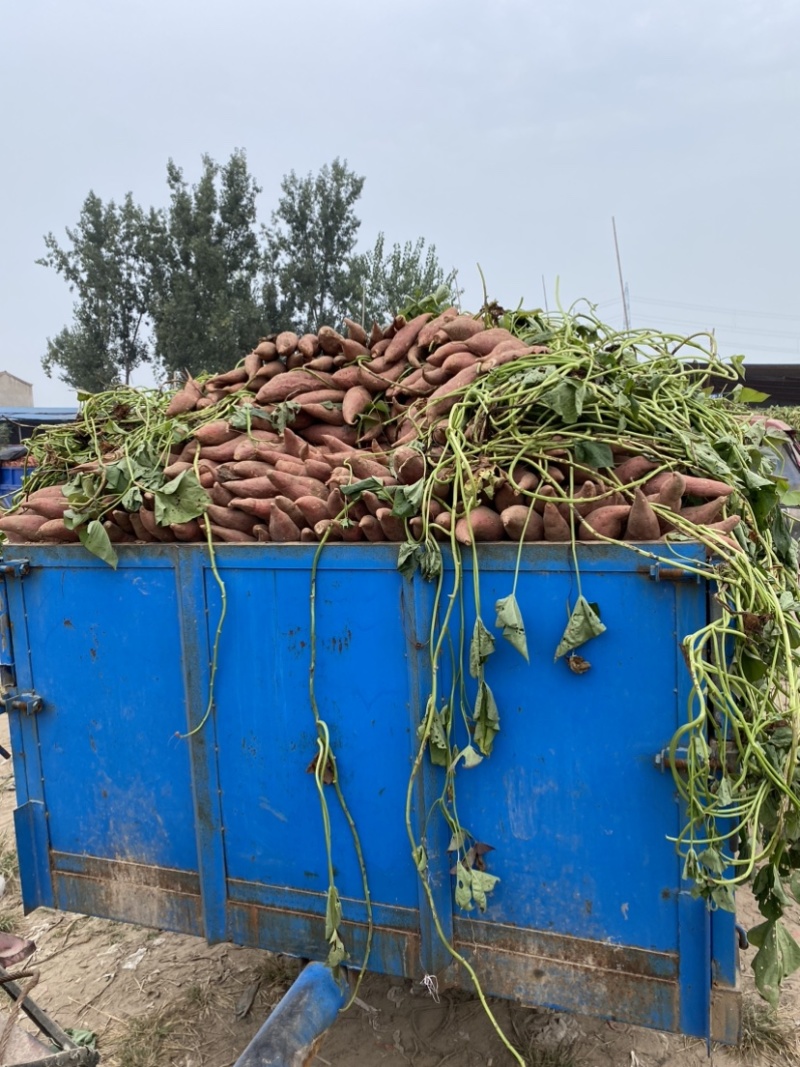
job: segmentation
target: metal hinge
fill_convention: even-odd
[[[692,582],[698,585],[701,581],[700,574],[695,574],[678,567],[673,567],[663,566],[660,562],[656,562],[649,567],[649,575],[651,579],[657,582]]]
[[[29,715],[37,714],[43,710],[44,702],[42,697],[34,691],[23,691],[19,692],[6,692],[2,700],[3,707],[7,714],[14,711]]]
[[[20,559],[18,560],[4,560],[0,562],[0,575],[8,575],[16,577],[24,577],[28,575],[30,571],[30,561],[26,559]]]

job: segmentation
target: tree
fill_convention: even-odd
[[[110,200],[107,205],[91,191],[83,204],[77,227],[65,230],[72,247],[62,248],[52,233],[45,237],[47,255],[36,262],[54,269],[63,276],[76,296],[73,326],[64,328],[54,339],[47,339],[47,353],[41,362],[49,377],[58,369],[60,379],[74,388],[90,391],[106,389],[120,382],[129,382],[132,371],[151,357],[147,337],[147,315],[150,298],[150,285],[145,254],[146,222],[144,214],[128,194],[120,207]]]
[[[225,166],[219,166],[208,156],[203,156],[203,172],[197,185],[189,188],[180,169],[170,160],[166,171],[171,200],[168,211],[153,217],[150,257],[154,297],[152,307],[156,357],[170,376],[216,370],[230,366],[255,345],[265,329],[259,291],[262,257],[256,226],[256,198],[261,191],[248,171],[244,152],[236,151]]]
[[[363,323],[368,328],[372,322],[386,323],[400,310],[412,302],[431,294],[443,286],[455,294],[456,288],[456,270],[451,270],[446,276],[437,258],[435,246],[430,244],[426,250],[424,238],[420,237],[415,243],[408,241],[402,246],[396,242],[389,253],[385,253],[385,235],[380,232],[371,250],[353,258],[351,266],[354,300],[349,309],[349,316]]]
[[[352,261],[360,222],[353,208],[361,193],[365,179],[357,175],[337,158],[332,164],[323,166],[319,173],[301,178],[293,171],[281,180],[282,195],[272,217],[272,225],[265,229],[266,244],[263,301],[265,308],[273,315],[275,328],[290,328],[302,332],[318,330],[321,325],[338,325],[353,303],[353,283]]]

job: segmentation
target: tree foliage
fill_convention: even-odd
[[[383,232],[367,252],[356,251],[360,222],[355,211],[365,180],[339,159],[302,178],[293,171],[282,179],[280,196],[268,227],[258,227],[257,202],[261,190],[248,170],[245,153],[237,150],[223,166],[204,155],[200,179],[192,186],[172,159],[167,165],[168,207],[143,210],[129,193],[121,204],[105,203],[92,191],[84,202],[76,227],[65,229],[68,242],[62,247],[51,232],[45,238],[47,254],[37,262],[61,273],[75,295],[72,323],[48,342],[43,368],[78,390],[99,391],[129,379],[137,366],[150,361],[159,375],[170,378],[231,366],[263,337],[283,329],[315,331],[324,324],[340,325],[344,317],[384,322],[403,306],[444,285],[452,289],[455,273],[445,276],[434,251],[423,238],[387,249]]]
[[[368,325],[373,322],[386,322],[399,310],[444,286],[454,295],[456,290],[456,271],[452,270],[446,275],[438,260],[434,244],[427,246],[424,238],[420,237],[413,244],[410,240],[403,245],[395,243],[389,252],[385,251],[385,234],[380,232],[372,249],[354,257],[351,263],[352,286],[354,295],[349,311],[349,317]]]
[[[169,376],[215,370],[221,366],[230,366],[254,346],[265,327],[259,295],[261,254],[258,241],[256,199],[261,191],[249,173],[244,152],[235,152],[223,167],[204,155],[203,172],[197,184],[190,188],[180,169],[171,159],[166,170],[171,202],[166,212],[153,217],[150,262],[153,285],[152,316],[156,357]]]
[[[323,166],[316,176],[310,173],[302,179],[293,171],[281,181],[282,196],[272,215],[272,225],[265,230],[266,244],[265,304],[278,314],[278,326],[313,333],[323,324],[339,324],[352,303],[353,291],[352,261],[360,222],[354,212],[365,181],[337,158],[332,164]]]
[[[77,389],[92,391],[106,388],[120,381],[129,382],[132,371],[151,356],[147,336],[147,318],[151,292],[144,247],[146,242],[146,222],[144,214],[129,193],[120,206],[111,201],[106,204],[91,191],[84,202],[77,226],[66,231],[71,247],[63,248],[51,232],[45,238],[47,253],[38,263],[54,269],[63,276],[76,297],[72,325],[64,328],[54,339],[48,339],[43,365],[49,376],[58,367],[60,379]]]

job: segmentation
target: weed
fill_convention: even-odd
[[[742,1001],[742,1040],[736,1051],[737,1055],[748,1062],[759,1057],[771,1067],[794,1067],[798,1059],[798,1039],[795,1027],[767,1004],[754,996],[743,996]]]

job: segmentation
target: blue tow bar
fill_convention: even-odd
[[[306,966],[236,1062],[234,1067],[304,1067],[311,1062],[320,1039],[333,1023],[347,999],[348,989],[346,978],[337,979],[325,964],[313,962]]]

